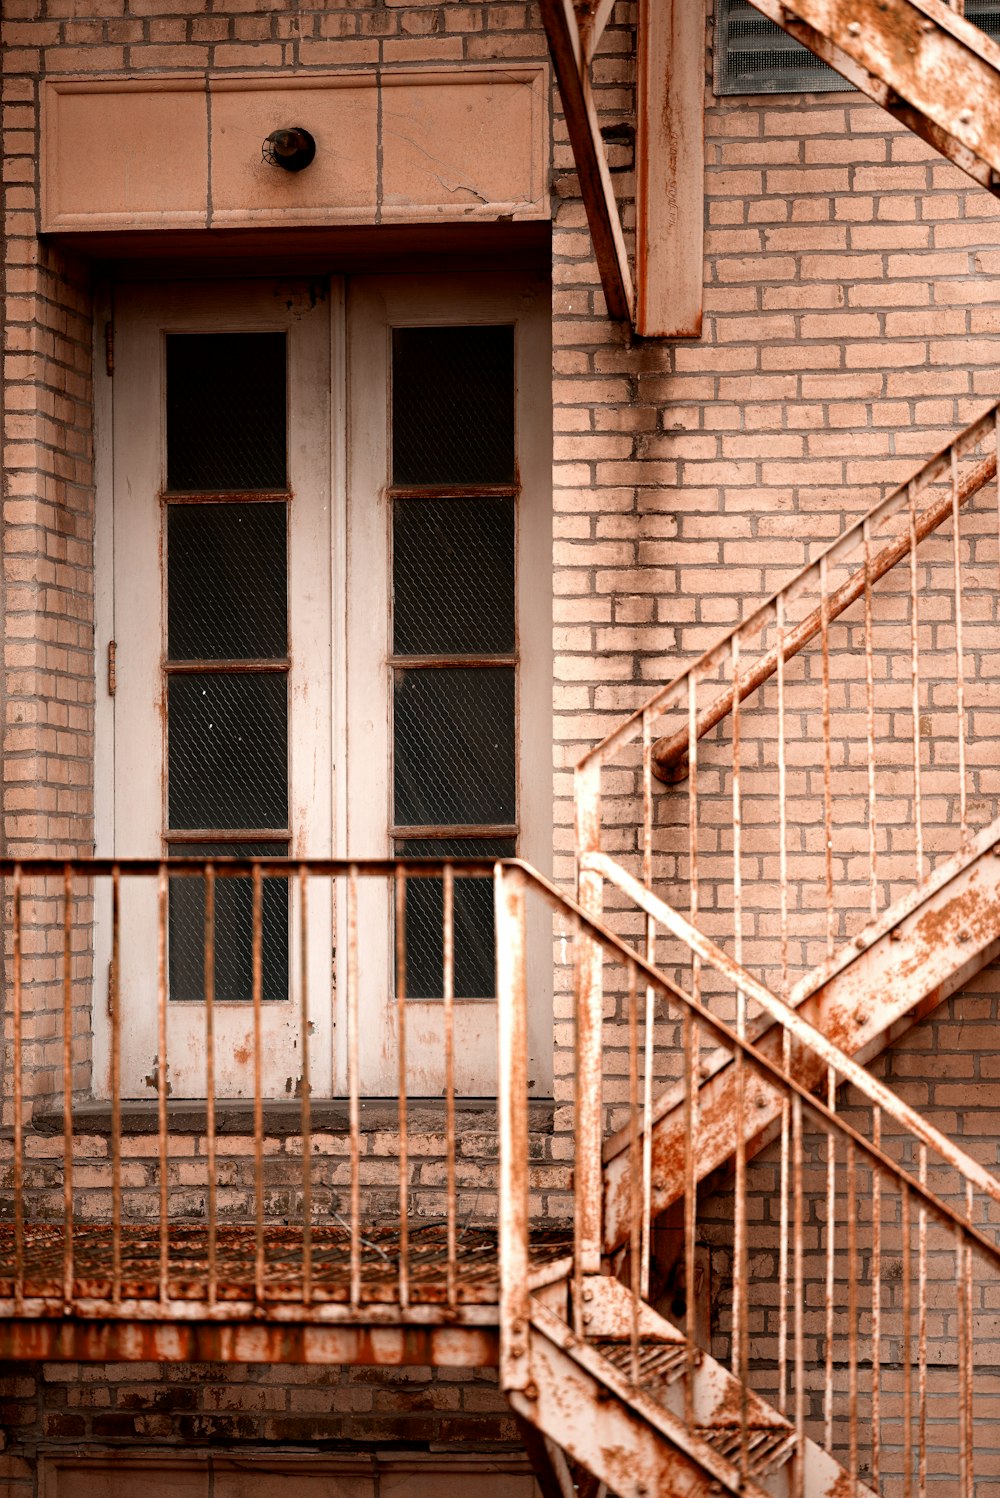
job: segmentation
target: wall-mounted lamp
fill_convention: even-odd
[[[290,172],[300,172],[314,160],[317,145],[312,135],[302,127],[291,127],[273,131],[264,141],[262,147],[262,160]]]

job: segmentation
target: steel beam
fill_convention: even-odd
[[[621,223],[592,95],[587,48],[571,0],[541,0],[541,12],[556,76],[609,316],[615,320],[632,322],[634,312],[634,290]],[[598,7],[598,19],[605,22],[611,7]]]
[[[1000,167],[1000,46],[977,27],[939,0],[750,0],[754,6],[843,75],[851,83],[990,191],[996,192]]]
[[[642,336],[697,338],[701,335],[703,306],[704,140],[704,80],[705,8],[702,0],[639,0],[637,51],[636,206],[635,329]]]
[[[807,976],[790,995],[790,1005],[843,1051],[865,1064],[964,984],[1000,952],[1000,824],[992,824],[969,847],[943,865],[925,885],[913,891],[843,949],[833,963]],[[696,1169],[700,1181],[731,1158],[734,1139],[734,1070],[730,1054],[720,1051],[706,1060],[710,1073],[699,1088],[700,1115]],[[662,1212],[684,1193],[684,1106],[679,1088],[662,1096],[656,1111],[652,1144],[653,1211]],[[626,1243],[629,1231],[629,1134],[623,1131],[605,1144],[604,1250],[607,1254]],[[749,1154],[769,1143],[781,1106],[775,1090],[760,1086],[753,1114],[753,1138],[746,1141]],[[804,1086],[819,1085],[826,1070],[822,1060],[796,1047],[795,1077]],[[781,1059],[781,1025],[771,1022],[756,1039],[755,1046],[777,1064]]]
[[[273,1363],[327,1365],[485,1367],[499,1364],[498,1332],[494,1329],[438,1326],[305,1326],[299,1325],[63,1319],[16,1319],[0,1318],[0,1360]]]

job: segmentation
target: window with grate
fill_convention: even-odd
[[[820,92],[850,89],[847,81],[755,8],[748,0],[715,0],[714,91],[717,96],[765,93]],[[1000,40],[1000,0],[966,0],[965,16],[996,40]]]
[[[395,328],[392,339],[391,418],[393,841],[397,856],[494,859],[515,854],[518,828],[516,730],[517,654],[515,571],[517,476],[515,429],[515,331],[509,324]],[[495,992],[492,890],[489,880],[462,878],[455,880],[455,997],[490,998]],[[440,997],[443,991],[442,886],[437,879],[410,880],[406,906],[406,995],[415,999]]]
[[[165,842],[173,856],[284,856],[288,849],[288,699],[286,401],[286,341],[284,333],[168,334],[166,346],[166,487],[165,494],[167,781]],[[225,878],[217,884],[213,952],[215,995],[220,1002],[251,1001],[253,961],[253,890],[248,878]],[[171,1000],[203,1000],[206,962],[204,888],[202,881],[176,877],[170,881],[168,944]],[[262,895],[263,997],[273,1001],[287,998],[288,902],[284,881],[265,879]]]

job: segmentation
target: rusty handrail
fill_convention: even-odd
[[[734,639],[743,640],[773,620],[778,599],[789,601],[820,576],[821,567],[837,561],[863,539],[865,528],[881,524],[904,507],[908,500],[942,477],[955,459],[964,456],[995,428],[1000,410],[999,400],[924,464],[914,475],[867,511],[736,626],[718,638],[706,652],[656,692],[581,758],[576,768],[582,773],[634,739],[641,731],[644,717],[682,705],[689,679],[714,669],[727,657]],[[684,758],[689,732],[687,727],[652,744],[653,773],[667,784],[678,778],[676,768]],[[905,534],[871,559],[869,581],[877,581],[909,554],[912,538]],[[861,568],[828,599],[827,624],[861,596],[865,587],[865,568]],[[959,483],[959,505],[964,504],[997,474],[997,456],[995,450]],[[774,649],[739,680],[739,703],[777,672],[779,653]],[[789,634],[782,663],[796,655],[822,629],[821,609],[816,609]],[[730,687],[697,716],[697,736],[699,740],[731,712],[735,695]],[[954,512],[950,494],[917,516],[917,541],[929,535]]]

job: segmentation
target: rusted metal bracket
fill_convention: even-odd
[[[853,0],[849,7],[840,0],[750,0],[756,8],[843,75],[851,83],[990,191],[997,194],[1000,171],[1000,45],[940,0]]]
[[[557,80],[609,316],[618,321],[634,321],[635,295],[622,226],[592,95],[590,68],[592,55],[613,7],[614,0],[598,0],[582,9],[582,21],[569,0],[541,0],[541,11]]]

